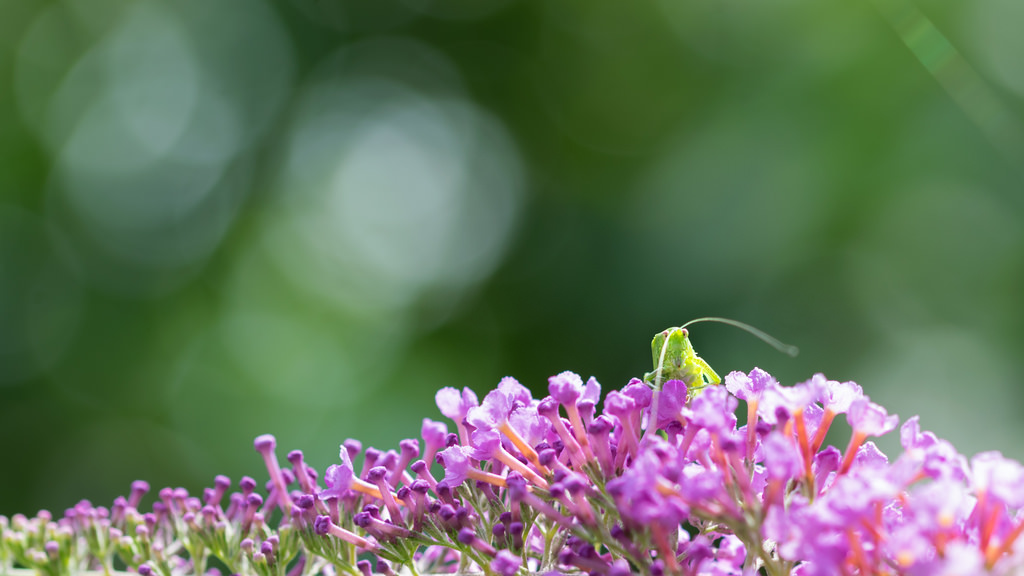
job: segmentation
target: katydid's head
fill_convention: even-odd
[[[645,381],[656,389],[660,389],[663,383],[673,379],[683,381],[690,390],[696,391],[708,385],[720,384],[721,380],[711,367],[697,355],[689,339],[688,330],[684,327],[673,327],[656,334],[652,342],[652,351],[654,371],[645,375]]]
[[[664,357],[666,361],[671,361],[675,363],[679,366],[678,361],[690,355],[696,355],[689,338],[687,329],[678,327],[674,327],[665,330],[655,335],[652,344],[652,354],[655,370]]]

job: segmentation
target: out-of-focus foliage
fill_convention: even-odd
[[[758,365],[793,383],[817,371],[860,382],[874,399],[953,440],[966,453],[992,448],[1022,458],[1020,406],[1024,392],[1024,70],[1024,5],[1014,0],[772,0],[517,1],[513,0],[3,0],[0,11],[0,513],[64,507],[84,497],[106,503],[136,478],[197,489],[217,474],[260,474],[251,438],[269,431],[322,469],[349,435],[389,448],[436,414],[432,393],[445,384],[487,390],[506,374],[542,390],[549,375],[571,368],[615,388],[648,369],[648,344],[654,332],[697,316],[724,315],[754,324],[803,349],[795,361],[727,326],[697,325],[690,332],[698,352],[721,374]]]

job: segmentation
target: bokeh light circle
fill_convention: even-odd
[[[291,83],[293,59],[289,40],[276,14],[266,2],[237,0],[219,2],[146,0],[115,8],[104,6],[112,21],[103,25],[77,2],[54,5],[39,14],[20,46],[15,82],[22,115],[53,156],[47,207],[51,230],[71,266],[99,288],[121,294],[146,295],[174,288],[192,276],[223,240],[247,196],[254,164],[247,157],[276,117],[286,99]],[[55,37],[67,38],[63,43],[48,42]]]
[[[522,198],[524,179],[516,147],[499,121],[464,98],[458,82],[438,82],[449,69],[439,54],[431,60],[441,73],[427,76],[417,69],[394,68],[388,78],[335,67],[308,86],[294,119],[273,222],[268,227],[268,245],[276,260],[293,281],[356,315],[402,309],[428,293],[451,299],[487,275],[496,264],[512,234]],[[429,50],[402,40],[355,48],[372,51],[374,57],[400,63],[409,49],[421,56]],[[352,62],[367,62],[366,54]]]

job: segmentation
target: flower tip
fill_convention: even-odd
[[[576,401],[582,394],[584,386],[582,379],[578,374],[570,371],[565,371],[548,379],[549,384],[548,388],[551,395],[559,402],[565,405],[575,404]]]
[[[400,450],[403,455],[410,455],[410,459],[419,455],[420,449],[418,440],[409,438],[411,439],[402,439],[399,443]]]
[[[546,448],[538,452],[538,460],[541,465],[550,467],[554,465],[554,463],[557,458],[557,453],[554,449],[550,448]]]
[[[522,564],[522,559],[507,550],[499,550],[490,566],[492,570],[501,576],[514,576],[519,570]]]
[[[362,452],[363,446],[361,442],[355,439],[349,438],[344,441],[341,446],[343,450],[347,451],[349,457],[353,458]]]
[[[456,511],[454,507],[448,504],[442,504],[438,510],[437,513],[440,518],[445,521],[449,521],[456,516]]]
[[[614,424],[612,420],[606,416],[600,415],[593,420],[588,428],[588,432],[593,435],[601,436],[605,434],[610,433],[614,426]]]
[[[367,480],[372,483],[376,483],[384,479],[388,475],[388,471],[386,467],[382,466],[376,466],[367,471]]]
[[[315,504],[315,497],[311,494],[303,494],[295,499],[295,505],[304,510],[312,509]]]
[[[559,405],[557,400],[552,396],[547,396],[538,403],[537,408],[537,412],[541,415],[546,417],[550,415],[557,415],[559,410]]]
[[[506,482],[509,493],[512,498],[516,500],[522,499],[528,491],[526,480],[517,472],[510,472],[506,477]]]
[[[276,438],[271,434],[264,434],[255,438],[254,443],[254,447],[258,452],[265,453],[272,451],[276,446]]]
[[[444,446],[447,447],[451,447],[459,444],[460,440],[458,434],[453,432],[448,434],[445,439]]]

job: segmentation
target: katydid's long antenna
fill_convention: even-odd
[[[715,322],[730,325],[746,331],[770,345],[777,350],[792,357],[796,357],[799,352],[798,347],[784,343],[764,332],[748,324],[739,321],[726,318],[716,317],[703,317],[688,321],[679,328],[685,328],[690,325],[702,322]]]

